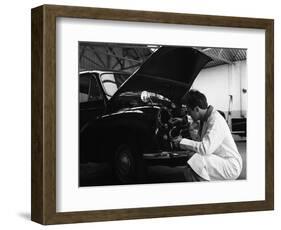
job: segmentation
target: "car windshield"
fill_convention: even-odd
[[[102,84],[107,98],[110,99],[116,92],[121,85],[127,80],[130,75],[126,73],[104,73],[100,75],[100,79]]]

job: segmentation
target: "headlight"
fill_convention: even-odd
[[[150,98],[150,96],[149,92],[145,91],[142,91],[141,94],[141,100],[145,103],[149,102]]]

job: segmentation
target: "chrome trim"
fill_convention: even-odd
[[[143,114],[143,111],[139,110],[135,110],[131,111],[127,110],[128,111],[121,111],[105,115],[104,115],[100,118],[103,118],[116,115],[130,113],[136,113]]]
[[[156,153],[145,153],[144,152],[143,157],[145,160],[149,160],[166,159],[170,159],[179,158],[188,157],[188,155],[189,151],[176,151],[172,152],[168,151],[162,151],[164,152]]]
[[[130,110],[134,110],[137,109],[135,110],[142,109],[151,108],[155,108],[159,109],[162,107],[158,106],[150,105],[146,105],[144,106],[140,106],[129,108],[124,108]]]

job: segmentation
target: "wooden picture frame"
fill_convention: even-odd
[[[274,21],[270,19],[247,18],[173,13],[153,12],[109,9],[50,5],[43,5],[32,10],[32,134],[32,193],[31,220],[43,224],[54,224],[132,219],[179,216],[222,213],[267,210],[274,210],[274,72]],[[56,17],[65,17],[89,19],[155,23],[192,25],[199,26],[249,28],[265,30],[265,88],[266,92],[265,107],[265,123],[266,128],[265,141],[266,145],[265,154],[265,200],[259,201],[205,204],[136,208],[88,211],[68,212],[56,212],[56,205],[56,21]]]

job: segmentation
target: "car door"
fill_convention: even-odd
[[[96,78],[97,77],[95,74],[91,73],[87,73],[85,74],[81,74],[79,78],[79,101],[80,109],[79,107],[80,132],[84,132],[82,131],[93,121],[99,116],[103,114],[105,110],[105,104],[104,95],[100,86]]]

